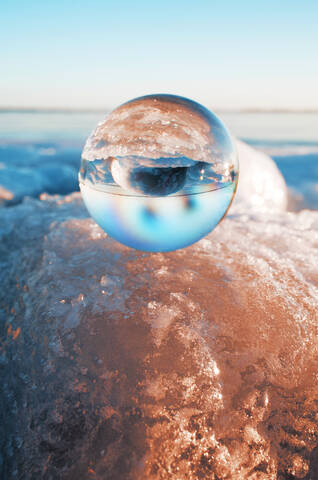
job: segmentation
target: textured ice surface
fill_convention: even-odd
[[[238,162],[234,143],[227,129],[218,117],[201,105],[183,97],[159,94],[136,98],[116,108],[97,127],[89,137],[83,150],[79,179],[84,201],[90,213],[98,224],[111,236],[125,245],[146,251],[170,251],[185,247],[197,241],[213,229],[226,214],[236,190],[238,173]]]
[[[63,198],[29,199],[19,206],[0,210],[0,219],[1,415],[0,430],[2,479],[116,480],[221,480],[318,479],[318,352],[317,337],[318,213],[306,211],[297,214],[245,209],[239,204],[213,233],[192,247],[167,254],[151,254],[134,251],[113,241],[88,217],[78,194]]]
[[[75,148],[65,148],[56,146],[26,145],[0,145],[0,206],[16,204],[22,201],[25,196],[37,197],[43,192],[65,194],[78,190],[77,178],[77,174],[80,158],[80,151]]]

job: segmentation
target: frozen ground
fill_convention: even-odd
[[[41,200],[27,199],[19,205],[0,209],[0,303],[1,333],[0,366],[2,389],[0,433],[0,471],[4,479],[119,480],[198,480],[282,480],[318,478],[318,317],[318,212],[304,210],[298,213],[286,212],[287,194],[281,175],[269,158],[241,144],[241,190],[228,216],[214,232],[193,247],[165,254],[146,254],[123,247],[106,236],[87,215],[78,192],[66,197],[41,196]]]

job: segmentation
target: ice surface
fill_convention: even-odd
[[[68,148],[59,146],[23,145],[0,145],[0,206],[16,204],[21,202],[25,196],[37,197],[43,192],[65,194],[78,190],[77,171],[79,167],[80,157],[80,150],[75,148]]]
[[[198,480],[281,480],[318,478],[318,350],[317,340],[318,212],[304,211],[298,214],[243,207],[244,197],[212,234],[188,249],[164,254],[141,253],[122,246],[109,238],[86,214],[79,193],[68,197],[30,199],[15,207],[0,210],[0,300],[1,334],[0,364],[2,393],[0,430],[2,478],[81,480]]]

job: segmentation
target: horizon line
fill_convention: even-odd
[[[0,113],[63,113],[67,114],[96,113],[105,113],[109,112],[113,109],[108,107],[103,108],[85,107],[76,108],[70,107],[20,107],[0,106]],[[318,113],[318,108],[280,108],[248,107],[238,108],[222,107],[217,107],[212,110],[219,113],[304,113],[313,114]]]

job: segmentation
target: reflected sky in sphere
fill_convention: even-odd
[[[118,107],[100,123],[88,139],[84,148],[79,176],[80,186],[84,201],[90,213],[98,224],[111,236],[127,246],[146,251],[169,251],[185,247],[197,241],[211,231],[226,214],[235,193],[238,174],[238,163],[234,144],[225,126],[214,114],[198,103],[182,97],[158,94],[137,98]]]

